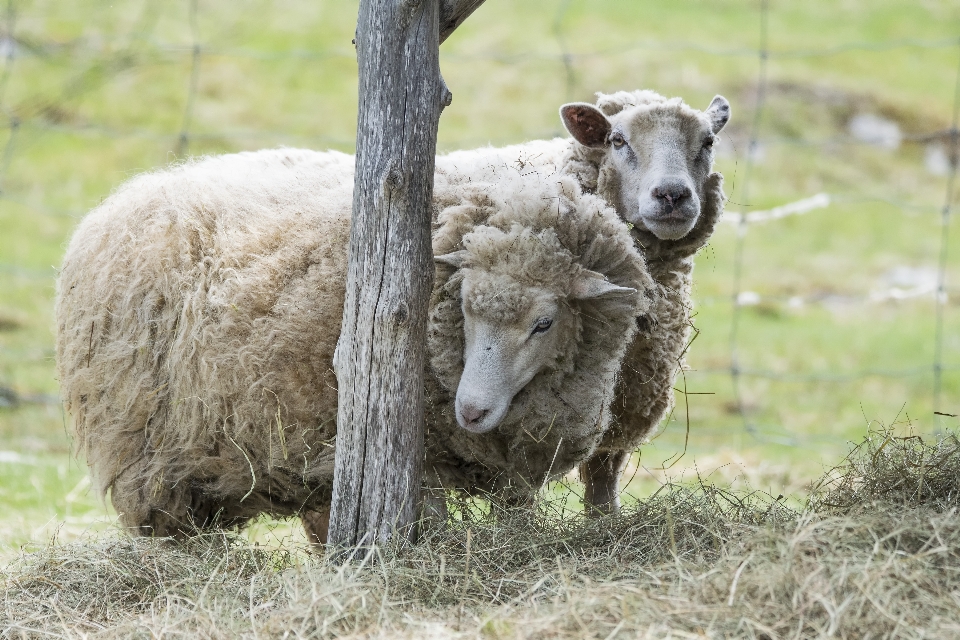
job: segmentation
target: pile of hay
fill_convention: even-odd
[[[956,638],[960,634],[960,442],[954,435],[931,442],[876,432],[819,483],[804,509],[796,510],[765,494],[736,494],[714,486],[669,486],[615,518],[593,523],[546,504],[535,514],[521,512],[482,514],[462,504],[457,521],[411,548],[383,550],[366,560],[338,567],[301,549],[267,549],[249,545],[232,535],[207,535],[184,544],[114,536],[27,553],[5,569],[0,610],[0,638],[54,637],[519,638],[886,638]]]

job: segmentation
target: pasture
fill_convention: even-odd
[[[7,562],[5,614],[27,605],[35,622],[50,616],[48,589],[102,576],[96,611],[81,612],[55,635],[188,633],[234,617],[221,633],[280,634],[302,623],[303,635],[484,636],[604,637],[708,633],[774,638],[814,630],[848,637],[867,635],[854,621],[872,606],[887,613],[874,635],[919,634],[911,620],[931,622],[929,637],[949,637],[957,616],[933,622],[956,592],[956,557],[944,532],[955,528],[956,487],[944,486],[940,503],[918,502],[926,476],[912,446],[956,470],[951,445],[915,445],[887,437],[956,429],[960,412],[960,253],[944,205],[956,206],[949,129],[955,127],[960,73],[960,6],[952,2],[896,0],[793,3],[610,0],[488,1],[441,47],[441,69],[455,98],[440,122],[440,151],[563,135],[556,108],[566,101],[592,101],[592,92],[649,87],[703,109],[717,92],[729,98],[734,114],[717,153],[732,214],[755,214],[826,193],[809,212],[740,226],[731,215],[696,261],[696,335],[678,391],[677,409],[629,471],[630,510],[604,533],[572,515],[579,509],[576,482],[554,487],[535,522],[504,529],[487,520],[471,520],[374,569],[338,571],[303,553],[298,523],[260,521],[239,536],[215,537],[180,549],[116,536],[110,511],[88,493],[85,464],[71,455],[68,420],[57,401],[52,322],[54,283],[63,248],[79,218],[130,176],[188,156],[286,145],[352,151],[356,114],[356,63],[351,45],[357,2],[240,0],[121,1],[10,0],[0,11],[0,459],[0,561]],[[872,495],[844,507],[816,497],[815,482],[876,428],[873,443],[921,480],[916,494]],[[863,569],[853,591],[801,592],[797,586],[850,577]],[[871,454],[846,471],[860,488],[882,458]],[[669,527],[694,527],[710,518],[710,545]],[[631,567],[630,586],[605,593],[601,581],[620,586],[616,565]],[[884,591],[891,576],[912,575],[905,591]],[[507,547],[518,555],[499,568],[487,562]],[[850,564],[832,557],[849,533]],[[651,621],[647,627],[615,626],[626,615]],[[894,540],[878,561],[873,540]],[[726,503],[719,496],[764,491]],[[522,553],[538,535],[550,543]],[[795,625],[767,629],[773,619]],[[645,597],[656,584],[662,600]],[[917,607],[897,610],[904,597]]]

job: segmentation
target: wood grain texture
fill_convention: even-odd
[[[334,364],[338,380],[338,430],[329,542],[337,549],[382,542],[399,530],[411,537],[417,519],[424,447],[423,380],[427,311],[434,273],[430,235],[431,203],[438,122],[444,103],[450,101],[439,71],[439,0],[363,0],[360,5],[356,42],[359,67],[359,103],[355,184],[347,285],[342,328]]]

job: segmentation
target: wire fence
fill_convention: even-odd
[[[114,142],[139,139],[168,143],[172,156],[182,159],[203,141],[243,141],[248,145],[285,143],[312,146],[352,146],[352,135],[276,129],[197,131],[193,127],[205,62],[218,58],[302,61],[304,65],[330,60],[355,58],[352,48],[266,50],[224,47],[205,42],[198,21],[204,6],[197,0],[186,0],[190,45],[160,41],[150,35],[146,19],[125,47],[114,50],[92,42],[30,42],[18,36],[16,4],[8,0],[2,19],[0,89],[0,126],[8,131],[0,160],[0,201],[38,216],[80,218],[85,211],[64,209],[6,187],[10,165],[37,140],[48,134],[88,135]],[[935,282],[863,292],[854,302],[863,305],[932,297],[936,304],[931,363],[898,367],[869,367],[847,371],[813,370],[780,371],[745,365],[742,355],[744,344],[743,323],[745,310],[770,298],[752,292],[744,286],[745,252],[757,225],[775,225],[802,215],[814,215],[835,205],[880,202],[909,216],[936,212],[931,205],[877,194],[851,193],[817,193],[762,211],[752,205],[759,149],[776,146],[805,148],[813,150],[873,144],[850,134],[815,137],[763,135],[770,87],[770,63],[774,60],[826,59],[847,54],[882,55],[897,50],[956,50],[960,58],[960,38],[903,38],[880,42],[846,42],[818,48],[784,48],[769,40],[770,1],[760,0],[757,15],[758,47],[712,47],[690,42],[638,39],[588,51],[572,51],[564,25],[571,0],[561,0],[551,28],[559,53],[503,53],[495,51],[445,54],[445,59],[458,62],[493,61],[507,66],[540,60],[559,64],[567,97],[573,99],[585,86],[577,67],[587,62],[633,52],[668,51],[757,60],[755,90],[745,149],[741,154],[724,223],[735,230],[729,291],[730,322],[727,348],[728,366],[702,367],[700,374],[729,376],[735,412],[745,432],[758,439],[772,437],[757,425],[745,400],[744,385],[747,378],[783,382],[848,382],[870,378],[909,378],[932,375],[932,414],[938,418],[952,415],[944,391],[944,374],[960,370],[945,357],[951,229],[960,144],[960,62],[958,58],[951,126],[898,136],[899,143],[923,145],[937,142],[947,148],[946,185],[941,207]],[[106,122],[73,123],[50,117],[51,103],[40,101],[12,110],[8,100],[8,86],[21,56],[48,57],[67,52],[76,59],[89,61],[80,72],[64,81],[60,98],[65,100],[90,90],[128,70],[163,57],[187,62],[189,70],[179,125],[174,131],[144,126],[119,126]],[[46,283],[56,277],[55,269],[40,269],[0,259],[0,276]],[[50,360],[52,347],[0,348],[0,357],[12,361]],[[776,303],[799,306],[816,302],[818,294],[777,297]],[[25,402],[53,402],[50,396],[24,389],[16,397]],[[14,391],[6,388],[7,402]]]

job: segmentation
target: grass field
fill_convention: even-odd
[[[743,241],[741,292],[753,292],[758,303],[742,307],[736,348],[742,377],[742,415],[729,377],[737,227],[725,224],[698,260],[696,290],[699,336],[691,349],[687,391],[661,437],[643,451],[630,491],[639,497],[652,493],[665,474],[690,476],[695,469],[723,484],[743,476],[755,488],[797,496],[874,423],[922,433],[937,429],[933,414],[935,296],[877,301],[883,291],[927,286],[937,269],[948,177],[927,160],[940,146],[922,136],[951,126],[959,58],[960,4],[861,0],[768,3],[766,84],[760,84],[761,15],[756,1],[545,0],[537,3],[489,0],[442,48],[442,70],[455,99],[440,121],[440,148],[450,150],[562,135],[556,108],[565,101],[592,99],[593,92],[648,87],[704,108],[716,92],[729,97],[735,114],[724,135],[717,167],[725,173],[732,212],[763,210],[824,192],[832,196],[829,208],[750,227]],[[8,555],[21,545],[108,526],[110,515],[86,490],[84,463],[69,456],[68,418],[59,408],[53,359],[52,306],[56,268],[76,220],[132,175],[190,155],[287,145],[352,150],[356,107],[356,65],[351,45],[357,3],[326,0],[171,1],[12,0],[2,12],[0,106],[7,133],[0,132],[0,384],[23,400],[0,411],[0,555]],[[948,253],[942,412],[960,414],[960,247]],[[849,136],[848,123],[857,114],[875,114],[897,124],[905,139],[896,150],[863,143]],[[263,523],[251,536],[300,535],[285,524]],[[759,142],[750,153],[750,131],[756,121]],[[957,426],[957,418],[942,418],[941,427]]]

